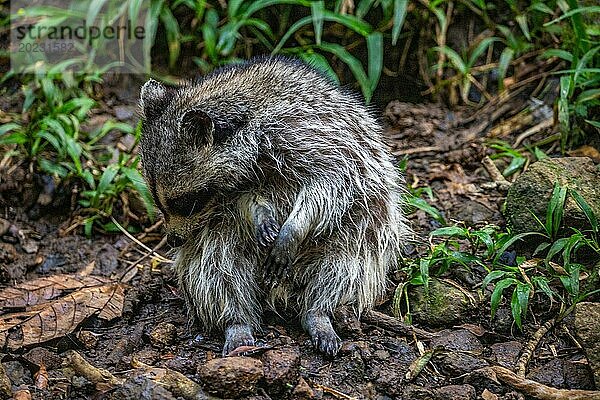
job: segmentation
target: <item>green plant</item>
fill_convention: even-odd
[[[553,191],[546,213],[545,222],[537,220],[544,228],[545,233],[528,233],[514,236],[507,243],[511,244],[525,236],[534,235],[540,236],[546,239],[535,249],[534,256],[546,251],[544,259],[517,257],[517,266],[505,265],[497,260],[492,264],[493,270],[489,272],[482,284],[483,289],[493,282],[494,287],[491,297],[491,315],[493,319],[503,297],[504,290],[513,287],[512,296],[510,300],[512,315],[517,326],[522,330],[522,321],[526,316],[529,301],[538,290],[551,300],[557,297],[566,305],[576,304],[595,292],[593,287],[583,293],[580,289],[581,274],[586,270],[585,266],[575,261],[577,252],[585,247],[600,257],[600,247],[598,241],[598,220],[591,208],[579,193],[575,191],[570,191],[556,184]],[[591,228],[589,231],[583,232],[572,228],[573,234],[563,237],[558,237],[567,194],[571,195],[587,218]],[[562,296],[556,290],[551,288],[559,283],[568,296]]]
[[[41,62],[37,64],[34,75],[28,75],[28,80],[22,87],[24,97],[22,118],[15,116],[12,122],[0,125],[0,147],[9,148],[15,157],[22,157],[32,165],[34,171],[52,176],[58,181],[78,184],[82,190],[78,202],[89,216],[85,220],[85,233],[90,235],[93,221],[103,226],[104,220],[114,212],[115,205],[126,206],[130,195],[138,195],[143,202],[150,217],[153,217],[153,203],[143,180],[137,169],[138,157],[119,152],[118,164],[110,165],[110,160],[115,151],[111,146],[100,144],[101,139],[111,132],[120,132],[124,134],[134,134],[139,141],[140,129],[134,130],[130,125],[110,120],[93,129],[83,130],[82,126],[88,119],[89,113],[96,105],[96,101],[89,97],[83,88],[87,83],[97,81],[97,77],[83,73],[77,74],[67,68],[74,61],[70,60],[48,68]]]

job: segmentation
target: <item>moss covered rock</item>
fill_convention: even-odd
[[[533,215],[537,216],[543,223],[546,218],[546,213],[555,182],[557,182],[562,186],[577,191],[587,202],[595,213],[600,217],[600,172],[591,159],[584,157],[567,157],[563,158],[549,158],[533,163],[523,174],[518,177],[509,190],[506,201],[504,215],[513,233],[534,232],[543,232],[543,228],[536,220]],[[584,214],[569,195],[566,202],[563,218],[563,227],[572,227],[582,229],[589,229],[589,224]]]
[[[474,302],[474,298],[469,298],[466,292],[435,278],[431,278],[428,292],[423,286],[419,286],[409,293],[409,301],[414,322],[426,324],[431,327],[447,327],[458,322],[465,320],[467,315],[473,312],[476,307]]]

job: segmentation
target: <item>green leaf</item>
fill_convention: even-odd
[[[570,64],[573,60],[573,57],[572,53],[571,53],[566,50],[560,49],[550,49],[545,51],[544,51],[541,56],[543,58],[547,58],[556,57],[564,60],[569,62]]]
[[[375,32],[367,36],[368,62],[368,77],[370,84],[370,91],[374,92],[379,82],[383,66],[383,36],[381,32]]]
[[[467,70],[469,70],[473,67],[475,63],[483,53],[487,50],[489,46],[493,44],[494,42],[500,40],[496,37],[487,37],[480,42],[470,55],[467,66]]]
[[[149,216],[152,221],[154,218],[154,204],[151,193],[147,186],[145,181],[141,174],[136,170],[132,168],[126,167],[122,169],[123,174],[127,177],[138,194],[142,200]]]
[[[408,0],[394,0],[393,20],[392,35],[392,45],[395,46],[399,37],[407,12]]]
[[[441,212],[436,208],[428,203],[426,200],[412,196],[407,196],[406,201],[407,205],[414,207],[423,211],[430,215],[435,220],[443,225],[447,224]]]
[[[506,271],[498,270],[494,270],[496,271],[491,271],[484,279],[482,282],[481,287],[484,289],[492,282],[504,277],[509,274],[511,274],[510,272]]]
[[[431,232],[430,235],[431,237],[440,236],[444,236],[462,238],[466,238],[469,233],[468,229],[457,226],[452,226],[450,227],[445,227],[439,228]]]
[[[468,68],[466,63],[462,59],[460,55],[455,51],[447,46],[439,46],[432,49],[435,51],[440,52],[446,55],[456,70],[462,74],[462,75],[466,75],[468,72]]]
[[[493,261],[494,266],[498,261],[501,255],[512,245],[516,242],[522,240],[526,237],[531,236],[543,236],[543,235],[537,232],[524,232],[526,233],[521,233],[511,237],[507,240],[503,244],[497,251],[496,255]]]
[[[518,283],[517,279],[511,278],[506,278],[497,282],[492,293],[491,298],[491,318],[493,319],[502,298],[503,291],[507,288]]]
[[[21,127],[19,124],[12,122],[11,123],[7,123],[0,125],[0,135],[3,135],[7,133],[8,132],[18,129],[22,128]]]
[[[55,175],[62,178],[66,177],[68,174],[68,170],[59,164],[57,164],[49,160],[43,158],[38,160],[38,164],[41,170],[51,175]]]
[[[303,18],[302,18],[297,21],[293,24],[290,27],[282,37],[279,42],[272,51],[271,54],[277,54],[282,48],[290,37],[298,30],[304,26],[310,24],[312,21],[312,16],[308,16]]]
[[[550,287],[548,283],[549,281],[546,277],[536,276],[531,278],[532,284],[537,287],[552,300],[554,296],[554,292]]]
[[[96,24],[96,18],[98,14],[106,2],[106,0],[94,0],[96,1],[91,1],[87,13],[86,18],[86,22],[87,26],[97,25]]]
[[[513,157],[509,165],[505,168],[503,172],[502,171],[503,176],[508,177],[521,170],[526,162],[526,158],[521,156],[522,157]]]
[[[366,74],[360,61],[352,55],[342,46],[338,44],[324,42],[317,47],[325,51],[332,53],[345,63],[350,69],[357,80],[361,88],[366,101],[369,102],[373,92],[370,89],[370,82]]]
[[[24,144],[28,142],[29,140],[26,134],[21,132],[15,132],[15,133],[4,135],[0,138],[0,145],[19,144]]]
[[[557,181],[554,185],[553,191],[547,208],[546,215],[545,229],[549,236],[555,237],[560,227],[564,210],[564,205],[566,198],[567,188],[560,186]]]
[[[227,3],[227,13],[229,18],[231,19],[237,16],[239,9],[242,4],[244,0],[229,0]]]
[[[319,1],[313,1],[311,4],[311,16],[315,34],[315,40],[317,45],[321,45],[321,40],[323,27],[323,23],[325,7],[323,0]]]
[[[327,60],[322,54],[316,53],[312,51],[303,51],[298,53],[298,56],[310,65],[322,72],[326,75],[333,81],[337,84],[339,84],[339,79],[335,72]]]
[[[421,278],[426,291],[429,289],[429,270],[430,260],[426,259],[421,259],[419,263],[419,268],[420,276]]]
[[[600,13],[600,6],[590,6],[588,7],[582,7],[573,9],[567,12],[560,17],[555,19],[548,22],[543,25],[545,27],[553,24],[558,22],[562,20],[581,13],[591,14],[592,13]]]
[[[470,233],[475,237],[482,243],[486,246],[486,251],[484,255],[484,257],[490,257],[492,254],[494,250],[494,242],[491,236],[488,232],[481,230],[477,231]]]
[[[600,98],[600,88],[595,88],[597,89],[592,89],[586,90],[580,93],[576,99],[576,103],[584,103],[589,102],[595,99]]]
[[[504,87],[504,80],[509,67],[513,59],[514,55],[514,50],[508,47],[506,47],[502,52],[500,56],[498,67],[498,71],[499,79],[498,78],[499,88],[502,90]]]
[[[527,21],[527,17],[524,13],[520,15],[516,16],[515,19],[519,25],[521,29],[521,30],[529,42],[530,40],[531,42],[531,37]]]
[[[179,24],[169,8],[167,7],[163,7],[160,13],[160,19],[164,26],[166,33],[169,50],[169,67],[173,68],[179,57],[180,51],[180,33]]]
[[[115,165],[110,165],[106,167],[101,176],[97,188],[97,194],[104,194],[112,181],[119,171],[119,166]]]
[[[591,207],[581,195],[580,193],[575,190],[570,190],[569,192],[580,208],[584,213],[590,224],[594,232],[598,233],[598,219]]]

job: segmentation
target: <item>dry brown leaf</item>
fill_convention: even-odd
[[[34,375],[35,388],[42,390],[48,388],[49,378],[47,370],[45,365],[42,360],[39,369]]]
[[[591,158],[594,162],[600,162],[600,152],[594,147],[588,145],[584,145],[574,150],[568,152],[568,156],[569,155],[573,157],[587,157]]]
[[[483,400],[498,400],[498,396],[495,394],[486,389],[482,392],[481,396]]]
[[[37,344],[63,336],[71,332],[85,319],[97,313],[100,318],[108,320],[121,316],[124,300],[124,285],[119,283],[112,283],[91,287],[85,287],[61,298],[45,303],[37,304],[24,311],[0,316],[0,346],[5,345],[12,350],[31,344]]]
[[[0,308],[19,308],[33,306],[61,296],[66,291],[75,290],[102,285],[111,281],[108,278],[97,276],[57,275],[53,275],[21,283],[15,286],[6,288],[0,291]]]
[[[165,387],[175,395],[191,400],[205,397],[200,385],[179,372],[170,369],[151,366],[143,363],[134,358],[131,363],[134,368],[143,371],[144,375]]]
[[[13,396],[13,400],[30,400],[32,399],[31,392],[27,389],[20,389],[15,392]]]

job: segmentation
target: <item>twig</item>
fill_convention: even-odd
[[[325,386],[311,381],[312,385],[326,393],[330,394],[339,399],[350,400],[357,400],[357,398],[346,394],[330,387]]]
[[[139,240],[132,235],[119,224],[114,217],[110,216],[112,221],[118,229],[130,239],[151,254],[160,261],[166,263],[173,263],[173,261],[162,256],[144,244]]]
[[[160,249],[167,242],[167,238],[163,237],[159,243],[149,252],[146,253],[132,264],[130,266],[122,275],[120,279],[120,282],[126,283],[130,281],[136,274],[132,272],[137,270],[137,266],[144,260],[149,256],[156,253],[156,251]]]
[[[126,381],[124,379],[115,377],[113,374],[106,370],[98,368],[92,365],[77,352],[73,350],[69,350],[65,354],[66,365],[74,370],[76,374],[84,377],[89,381],[95,384],[98,390],[104,390],[121,385]]]
[[[542,338],[552,329],[571,313],[574,310],[577,303],[574,303],[561,313],[555,318],[544,323],[534,334],[528,343],[524,347],[524,349],[517,362],[515,369],[517,375],[521,377],[525,376],[527,366],[534,352]]]
[[[553,118],[549,118],[544,120],[536,125],[528,129],[517,137],[513,146],[513,148],[517,148],[526,138],[535,134],[545,129],[550,128],[554,126],[554,122]]]
[[[426,147],[410,148],[412,149],[397,150],[392,153],[395,155],[408,155],[422,153],[441,151],[442,149],[438,146],[424,146]]]
[[[406,336],[416,335],[421,340],[432,340],[437,335],[426,331],[406,324],[395,318],[377,311],[371,310],[362,315],[362,321],[368,324],[374,325],[399,334]]]
[[[497,379],[528,395],[540,400],[600,400],[600,391],[581,390],[559,389],[553,388],[519,376],[513,372],[506,368],[498,366],[492,366],[484,368],[490,370],[495,374]]]

